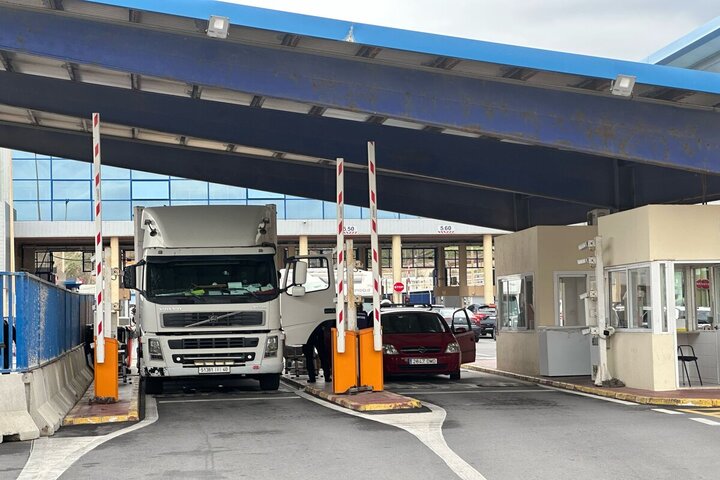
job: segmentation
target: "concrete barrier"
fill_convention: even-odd
[[[19,373],[0,375],[0,443],[5,436],[17,437],[20,440],[28,440],[38,438],[40,433],[38,427],[29,413],[28,409],[25,384],[23,379],[24,375]]]
[[[83,347],[74,349],[50,363],[24,374],[12,374],[0,376],[0,435],[17,435],[20,440],[36,438],[40,435],[51,435],[56,432],[65,416],[83,395],[92,381],[93,374],[85,362]]]

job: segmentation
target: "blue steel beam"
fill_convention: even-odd
[[[294,51],[240,44],[187,34],[158,31],[132,24],[118,24],[53,12],[2,6],[0,10],[0,49],[50,57],[83,64],[93,64],[117,70],[167,78],[193,84],[213,86],[318,105],[405,119],[436,126],[454,128],[536,144],[626,160],[720,174],[720,113],[614,97],[554,90],[468,78],[446,73],[384,65],[363,60],[337,58]]]
[[[331,159],[341,156],[351,163],[366,165],[366,141],[376,140],[382,168],[503,191],[513,192],[582,204],[589,207],[612,207],[612,191],[605,187],[612,178],[612,163],[605,158],[483,139],[478,139],[263,109],[186,98],[14,73],[0,72],[0,103],[22,108],[78,117],[87,117],[87,112],[100,111],[105,122],[236,144]]]

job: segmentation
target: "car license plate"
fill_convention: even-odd
[[[230,373],[230,367],[228,366],[213,366],[211,367],[199,367],[199,374],[211,374]]]
[[[435,358],[410,358],[409,360],[409,364],[414,365],[420,365],[437,364],[437,359]]]

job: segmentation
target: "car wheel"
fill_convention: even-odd
[[[461,378],[461,374],[459,369],[458,371],[451,373],[449,376],[451,380],[458,380]]]

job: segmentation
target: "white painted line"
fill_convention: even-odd
[[[653,408],[655,409],[651,409],[651,410],[662,413],[673,415],[684,415],[684,412],[677,411],[675,410],[671,410],[660,408]]]
[[[155,422],[158,418],[157,408],[154,397],[146,396],[146,415],[144,420],[134,425],[103,436],[91,437],[43,437],[33,442],[31,452],[27,462],[17,480],[54,480],[58,478],[80,458],[102,444],[117,437],[145,427]]]
[[[690,418],[690,420],[691,420],[708,425],[713,426],[720,426],[720,422],[719,422],[704,418]]]
[[[442,433],[442,428],[446,415],[445,409],[423,401],[423,405],[429,408],[431,412],[371,415],[347,409],[312,396],[302,391],[297,391],[299,396],[332,410],[403,429],[414,436],[442,459],[455,474],[462,480],[488,480],[484,476],[452,450],[447,444]]]
[[[462,394],[491,393],[501,393],[505,394],[516,393],[553,393],[549,390],[539,389],[526,389],[512,390],[505,389],[501,390],[477,390],[455,391],[399,391],[393,392],[405,395],[432,395],[455,394]]]
[[[278,397],[272,397],[266,396],[264,397],[252,397],[230,398],[219,398],[197,399],[169,400],[158,400],[158,403],[162,404],[179,403],[191,403],[214,402],[223,402],[246,401],[269,400],[296,400],[301,398],[296,396]]]
[[[538,385],[542,388],[553,390],[564,393],[577,395],[604,401],[625,405],[634,406],[638,405],[637,403],[618,399],[600,396],[577,391],[569,390],[561,388],[553,387],[545,385]]]

